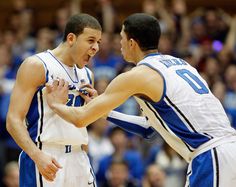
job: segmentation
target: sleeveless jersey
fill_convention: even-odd
[[[64,120],[52,111],[48,105],[45,96],[46,88],[44,84],[43,86],[39,87],[33,98],[29,111],[26,117],[26,122],[30,136],[34,142],[44,143],[53,143],[67,145],[75,145],[88,144],[88,136],[86,128],[78,128]],[[57,78],[62,78],[69,82],[69,99],[67,103],[68,106],[81,106],[84,104],[84,100],[80,97],[77,91],[81,84],[82,83],[87,83],[91,84],[91,71],[85,67],[80,69],[75,66],[73,67],[69,67],[60,62],[49,50],[44,52],[37,54],[36,55],[44,65],[46,75],[46,82],[50,81]]]
[[[206,82],[199,74],[195,68],[182,59],[167,55],[162,55],[158,53],[156,54],[151,54],[147,56],[136,65],[144,65],[149,67],[159,73],[163,77],[164,83],[164,89],[162,97],[159,102],[151,102],[141,98],[136,98],[137,102],[139,103],[144,114],[147,118],[151,126],[156,129],[169,145],[174,149],[187,161],[191,161],[191,154],[202,145],[208,142],[212,142],[223,137],[235,134],[235,130],[231,127],[228,119],[220,102],[211,92]]]

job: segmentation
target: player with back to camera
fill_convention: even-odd
[[[146,135],[147,131],[150,127],[154,128],[176,152],[178,152],[189,164],[186,180],[186,187],[230,187],[235,186],[236,182],[236,142],[236,131],[232,128],[220,102],[211,92],[206,82],[199,74],[196,69],[183,60],[172,56],[158,53],[158,44],[160,36],[160,26],[156,18],[146,14],[138,13],[130,16],[126,18],[123,24],[121,32],[121,51],[123,56],[126,61],[136,64],[136,67],[131,70],[116,77],[108,86],[104,93],[92,100],[86,105],[82,107],[68,107],[65,105],[66,99],[63,92],[67,92],[67,82],[61,80],[47,87],[47,100],[51,108],[63,118],[78,127],[83,128],[110,111],[120,105],[131,96],[135,96],[146,118],[110,113],[107,119],[124,127],[128,128],[132,126],[137,128],[142,135]],[[116,117],[121,115],[125,116],[121,120]],[[143,124],[139,119],[143,119]],[[138,120],[140,124],[135,124]]]
[[[93,77],[91,72],[86,66],[90,59],[98,52],[101,39],[101,27],[98,21],[92,16],[85,14],[76,14],[69,19],[66,25],[62,43],[53,50],[48,50],[25,59],[18,71],[15,85],[12,94],[7,119],[7,129],[17,143],[23,150],[19,158],[20,168],[20,187],[77,187],[96,186],[94,175],[92,170],[85,150],[88,143],[88,136],[86,127],[78,129],[61,118],[49,108],[46,101],[45,94],[45,84],[58,78],[62,78],[68,81],[69,87],[67,107],[84,105],[84,100],[79,94],[78,89],[85,84],[93,84]]]

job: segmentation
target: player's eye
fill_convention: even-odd
[[[90,39],[87,41],[91,44],[95,42],[93,39]]]

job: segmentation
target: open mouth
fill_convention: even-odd
[[[91,58],[90,54],[89,56],[88,54],[86,57],[85,55],[84,61],[89,62],[89,61]]]

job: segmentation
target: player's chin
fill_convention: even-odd
[[[131,62],[131,60],[128,56],[127,54],[126,56],[126,54],[122,52],[122,55],[125,61],[127,62]]]
[[[86,60],[83,60],[78,63],[77,64],[78,67],[81,68],[83,68],[90,62]]]
[[[127,62],[132,63],[134,61],[132,59],[127,57],[128,56],[124,56],[124,60]]]

